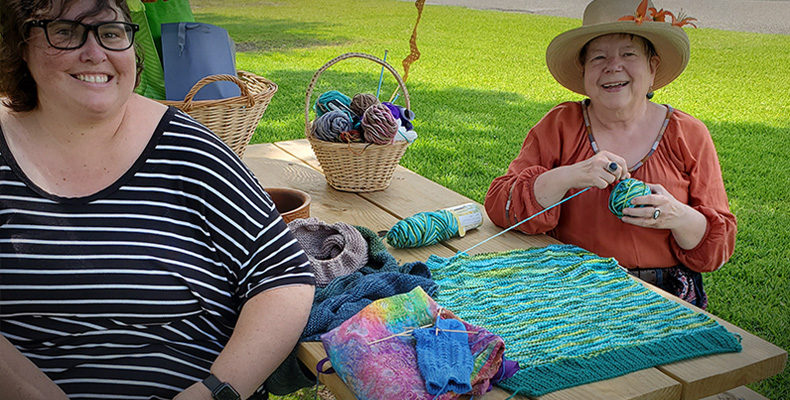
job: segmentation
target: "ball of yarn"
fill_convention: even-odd
[[[382,104],[386,105],[396,120],[397,121],[408,130],[413,130],[414,128],[411,120],[414,119],[414,113],[410,110],[402,106],[396,105],[392,103],[388,102],[382,102]]]
[[[629,207],[633,207],[631,201],[633,198],[651,194],[650,188],[644,182],[630,178],[621,181],[614,187],[610,195],[608,205],[611,212],[619,218],[623,216],[622,209]]]
[[[338,138],[340,142],[347,143],[360,143],[364,141],[361,134],[358,130],[352,129],[351,130],[342,132]]]
[[[430,212],[422,212],[406,218],[395,224],[388,232],[386,236],[387,241],[392,247],[399,248],[409,248],[426,246],[440,242],[456,235],[459,233],[458,220],[450,211],[444,210]]]
[[[312,131],[315,137],[324,141],[337,141],[337,140],[341,133],[349,130],[351,126],[351,121],[345,112],[334,110],[320,116],[313,122]]]
[[[375,95],[366,93],[361,93],[353,96],[349,107],[356,115],[361,117],[368,108],[373,105],[379,104],[380,102],[378,98]]]
[[[336,90],[331,90],[321,94],[316,101],[314,108],[317,117],[334,110],[342,110],[340,111],[348,110],[348,117],[351,118],[351,112],[349,108],[352,100],[348,96]]]
[[[377,144],[388,144],[392,142],[398,128],[398,124],[387,107],[381,104],[370,106],[364,113],[361,122],[363,129],[363,136],[366,142]]]

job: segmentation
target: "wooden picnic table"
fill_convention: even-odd
[[[310,215],[329,223],[341,222],[368,227],[374,231],[387,230],[400,220],[423,211],[432,211],[471,202],[468,198],[416,174],[401,166],[397,167],[390,187],[382,191],[367,193],[351,193],[334,190],[326,182],[307,139],[248,146],[243,160],[255,174],[263,187],[289,187],[304,190],[312,196]],[[582,399],[596,400],[639,399],[700,399],[773,376],[783,371],[787,358],[786,351],[719,318],[708,314],[730,331],[742,335],[742,352],[712,355],[641,370],[622,376],[553,392],[537,398],[543,400]],[[387,248],[399,262],[424,261],[432,254],[449,258],[459,251],[464,251],[501,231],[484,214],[484,224],[461,238],[456,237],[432,246],[413,249]],[[559,242],[545,235],[527,235],[515,232],[509,232],[485,243],[468,253],[473,254],[544,246]],[[310,370],[314,370],[318,362],[326,356],[320,341],[299,344],[298,357]],[[323,375],[319,378],[332,392],[338,400],[355,399],[354,395],[336,374]],[[487,394],[475,398],[486,400],[505,400],[511,395],[507,391],[497,388]],[[657,292],[698,312],[705,312],[655,288]],[[528,399],[519,394],[513,399]]]

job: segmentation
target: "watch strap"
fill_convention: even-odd
[[[209,374],[209,376],[205,378],[202,382],[209,390],[212,394],[215,393],[218,388],[223,384],[215,375],[211,374]]]

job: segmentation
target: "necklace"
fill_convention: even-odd
[[[629,169],[629,172],[633,172],[645,163],[647,160],[656,150],[669,122],[674,110],[671,106],[665,105],[667,108],[667,112],[664,120],[656,138],[649,151],[642,159]],[[597,154],[599,150],[598,146],[593,134],[587,108],[590,101],[589,99],[584,99],[581,103],[586,131],[589,140],[595,154]]]

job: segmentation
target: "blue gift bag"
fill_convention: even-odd
[[[207,76],[222,74],[236,76],[234,43],[225,29],[210,24],[193,22],[180,22],[161,24],[164,78],[165,82],[166,99],[173,101],[182,101],[191,88],[201,79]],[[240,95],[240,89],[235,83],[226,81],[208,83],[195,95],[194,100],[214,100],[238,96]]]

